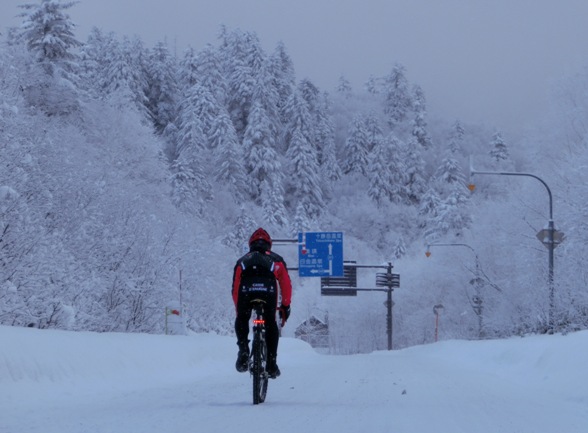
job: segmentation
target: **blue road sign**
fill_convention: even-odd
[[[304,232],[298,234],[299,266],[299,277],[312,277],[343,276],[343,232]]]

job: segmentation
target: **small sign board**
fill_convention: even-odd
[[[299,277],[307,277],[343,276],[343,232],[304,232],[298,234],[299,266]]]
[[[538,232],[536,236],[540,242],[542,242],[548,249],[550,245],[549,240],[549,229],[544,228]],[[554,229],[553,234],[553,238],[554,248],[555,248],[564,241],[565,237],[564,233],[560,231]]]

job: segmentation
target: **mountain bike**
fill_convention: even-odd
[[[265,301],[258,299],[252,300],[252,310],[256,313],[253,322],[253,340],[249,363],[249,370],[253,379],[253,404],[264,403],[268,386],[268,374],[266,370],[267,366],[267,353],[266,334],[264,314],[264,309]]]

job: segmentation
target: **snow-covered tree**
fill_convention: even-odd
[[[393,200],[399,193],[398,189],[400,185],[395,177],[394,169],[399,169],[393,166],[390,145],[391,143],[383,137],[383,132],[375,115],[372,113],[366,117],[365,122],[368,139],[368,164],[367,173],[370,184],[368,191],[368,195],[379,205],[386,201]]]
[[[277,88],[275,86],[275,79],[271,74],[271,65],[266,59],[263,64],[259,65],[254,82],[252,97],[253,103],[262,107],[269,122],[269,127],[274,140],[276,144],[276,149],[283,149],[284,147],[279,141],[281,137],[280,131],[282,127],[280,114],[278,110],[279,102],[279,96]]]
[[[190,90],[180,108],[178,119],[178,127],[176,148],[174,154],[174,162],[172,167],[174,191],[181,190],[181,191],[190,190],[187,194],[183,193],[178,197],[186,197],[190,195],[197,197],[196,201],[190,200],[192,208],[201,213],[203,202],[212,198],[212,188],[207,178],[206,172],[210,156],[208,149],[209,140],[205,132],[205,126],[200,116],[198,104],[202,102],[201,95],[202,88],[196,83]],[[176,205],[181,201],[175,200]]]
[[[302,133],[314,148],[314,143],[312,143],[314,136],[314,124],[313,119],[311,116],[309,103],[303,98],[299,89],[296,89],[291,95],[284,108],[284,112],[288,120],[283,129],[283,140],[285,147],[287,153],[296,130],[301,131]],[[317,150],[315,147],[315,153]]]
[[[421,201],[419,205],[418,216],[419,220],[418,225],[421,229],[431,225],[433,221],[437,216],[439,207],[441,203],[441,199],[436,191],[433,187],[429,187],[423,196]]]
[[[280,41],[269,60],[270,75],[274,78],[274,86],[278,95],[277,107],[281,117],[282,124],[286,124],[288,119],[284,111],[286,105],[295,88],[295,71],[292,59],[287,52],[285,45]]]
[[[437,170],[435,176],[439,183],[440,188],[446,193],[449,189],[453,189],[454,186],[458,186],[460,189],[464,189],[465,194],[466,183],[466,179],[460,164],[450,149],[448,149]]]
[[[260,185],[261,197],[260,197],[262,209],[263,209],[264,220],[274,227],[286,227],[289,221],[284,204],[284,191],[281,183],[276,182],[275,179],[268,178],[263,180]]]
[[[451,149],[449,147],[436,172],[435,177],[441,199],[436,208],[434,218],[430,219],[436,228],[438,235],[445,234],[451,230],[457,235],[464,233],[456,228],[458,224],[463,224],[465,228],[470,227],[471,219],[470,211],[467,205],[470,199],[470,194],[467,188],[465,177],[460,165]]]
[[[275,148],[276,144],[273,129],[272,131],[271,123],[266,114],[265,110],[260,103],[255,103],[252,108],[247,124],[243,140],[243,145],[245,157],[245,167],[250,191],[252,196],[260,204],[262,200],[261,195],[262,195],[261,186],[264,181],[268,184],[267,190],[273,194],[278,195],[283,187],[282,182],[283,176],[281,163]],[[283,196],[274,198],[276,202],[283,202]]]
[[[248,190],[246,187],[246,180],[243,156],[241,150],[241,146],[239,142],[233,125],[226,110],[222,110],[212,124],[210,134],[211,144],[212,148],[216,149],[217,161],[215,165],[218,169],[216,173],[216,178],[221,181],[231,186],[231,190],[238,198],[242,199]]]
[[[242,252],[242,248],[247,245],[247,242],[253,231],[257,227],[254,220],[249,215],[249,210],[243,205],[241,205],[239,215],[232,227],[227,233],[223,240],[225,244],[233,248],[240,253]]]
[[[293,189],[294,199],[298,206],[301,203],[307,216],[311,221],[317,219],[321,214],[324,209],[325,205],[323,200],[319,167],[316,150],[312,145],[305,134],[301,124],[294,129],[288,149],[287,158],[289,162],[289,174],[290,184]]]
[[[76,57],[72,50],[82,45],[75,37],[74,32],[75,25],[65,11],[75,5],[77,1],[63,2],[56,0],[42,0],[39,4],[28,3],[19,6],[27,11],[19,15],[25,18],[21,26],[20,36],[25,42],[28,49],[35,54],[37,61],[42,63],[48,68],[59,63],[63,67],[75,61]],[[69,69],[73,69],[73,65]]]
[[[79,109],[81,93],[80,88],[78,56],[73,51],[82,45],[75,37],[73,31],[75,27],[69,16],[65,11],[77,2],[62,3],[56,0],[43,0],[38,4],[30,3],[19,6],[27,11],[21,14],[23,21],[18,38],[23,41],[30,52],[35,56],[36,64],[30,65],[32,69],[26,84],[22,85],[22,89],[30,106],[38,107],[48,115],[71,113]]]
[[[396,259],[400,259],[406,255],[407,251],[407,249],[405,241],[403,236],[400,236],[397,241],[394,247],[394,251],[393,254]]]
[[[394,181],[394,176],[391,169],[389,150],[383,138],[383,136],[374,141],[372,151],[369,155],[368,175],[369,183],[368,195],[379,205],[386,201],[391,200],[394,194],[394,188],[399,187]]]
[[[196,50],[190,46],[184,51],[182,58],[179,63],[178,79],[179,87],[183,90],[188,89],[197,84],[200,78],[198,70],[199,65]]]
[[[384,112],[387,117],[387,122],[391,129],[395,129],[397,125],[407,119],[408,114],[412,107],[412,101],[408,81],[405,75],[405,67],[397,63],[390,73],[384,80],[384,87],[383,91],[385,99],[384,104]]]
[[[505,161],[509,159],[509,153],[508,148],[500,132],[496,131],[493,135],[492,139],[490,143],[491,149],[489,153],[493,161],[498,164]]]
[[[437,215],[432,219],[432,223],[427,232],[428,238],[438,238],[442,236],[451,235],[458,238],[463,236],[464,232],[470,227],[472,221],[470,211],[466,205],[467,203],[466,196],[457,188],[452,191],[448,197],[440,202],[437,208]]]
[[[212,129],[213,125],[217,120],[224,108],[218,104],[217,100],[207,87],[202,85],[198,82],[187,91],[185,99],[182,105],[184,111],[181,115],[182,125],[187,121],[198,121],[202,130],[204,136],[206,148],[214,149],[218,141],[212,139]],[[195,119],[188,119],[193,116]],[[188,109],[188,113],[184,112]]]
[[[177,68],[175,58],[170,55],[168,48],[165,43],[159,42],[149,53],[145,63],[146,75],[146,88],[145,93],[147,97],[147,107],[156,132],[161,134],[169,123],[174,123],[176,119],[179,93],[176,74]]]
[[[335,137],[335,132],[333,122],[328,113],[329,109],[329,103],[328,94],[323,94],[322,106],[317,113],[317,121],[315,133],[315,139],[318,144],[318,158],[325,185],[324,191],[329,195],[331,183],[339,180],[342,174],[340,165],[337,159]]]
[[[202,86],[208,89],[209,92],[213,94],[218,104],[224,104],[226,99],[227,85],[220,56],[217,50],[212,45],[208,44],[199,52],[194,60],[195,71],[194,72],[195,77],[191,77],[191,81],[196,78]]]
[[[427,129],[426,113],[426,104],[424,92],[420,86],[415,85],[413,89],[413,105],[412,105],[415,115],[415,117],[412,123],[412,134],[423,149],[430,149],[432,145]]]
[[[377,117],[374,112],[370,112],[365,118],[365,126],[368,138],[368,152],[372,151],[376,143],[383,139],[383,130]]]
[[[465,130],[461,124],[460,120],[456,120],[452,126],[449,136],[449,151],[454,155],[461,155],[463,152],[463,143],[465,134]]]
[[[310,230],[312,226],[311,222],[308,216],[308,214],[303,203],[298,201],[294,214],[294,219],[292,225],[292,234],[294,235],[301,232],[305,232]]]
[[[211,198],[211,186],[203,173],[202,169],[191,161],[187,160],[185,156],[181,156],[174,161],[171,167],[172,201],[180,210],[189,214],[198,215],[202,214],[206,201]]]
[[[112,100],[123,106],[131,102],[135,108],[143,117],[146,122],[149,117],[148,106],[148,100],[144,90],[147,85],[146,79],[143,69],[143,64],[142,57],[143,49],[142,42],[138,39],[131,40],[125,36],[120,44],[115,45],[113,41],[104,47],[110,49],[110,55],[112,59],[109,64],[106,72],[104,81],[106,85],[105,90]]]
[[[201,165],[205,162],[204,153],[208,146],[208,140],[205,129],[210,125],[203,123],[211,118],[202,119],[199,105],[202,101],[201,97],[203,89],[197,84],[191,88],[180,106],[178,118],[178,130],[175,156],[178,157],[182,155],[188,160],[198,160]]]
[[[350,98],[352,93],[352,88],[350,82],[344,76],[340,76],[336,90],[346,98]]]
[[[221,58],[224,62],[227,79],[227,108],[239,137],[242,138],[245,132],[249,115],[252,108],[254,90],[257,83],[257,74],[266,61],[266,55],[256,34],[251,32],[235,31],[223,34]]]
[[[365,175],[368,163],[368,156],[369,138],[363,115],[357,115],[353,120],[350,129],[348,137],[345,143],[345,155],[346,157],[343,164],[343,173],[348,174],[353,172]]]
[[[405,173],[406,179],[406,190],[408,203],[419,204],[426,189],[425,170],[425,163],[420,152],[418,144],[414,138],[409,140],[404,149],[404,157],[406,169]]]
[[[365,88],[368,92],[369,93],[373,95],[377,95],[381,92],[382,86],[382,80],[372,75],[371,75],[368,80],[365,84]]]
[[[409,174],[411,171],[409,164],[411,161],[406,156],[407,145],[392,133],[383,140],[383,145],[389,149],[387,153],[388,161],[388,166],[392,175],[391,183],[387,188],[391,201],[396,203],[407,202],[410,192],[408,188],[409,183]]]

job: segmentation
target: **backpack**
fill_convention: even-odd
[[[277,287],[276,278],[274,274],[274,262],[270,256],[257,251],[252,251],[242,258],[240,266],[242,267],[240,289],[241,293],[248,293],[252,295],[259,295],[263,296],[276,294]]]

